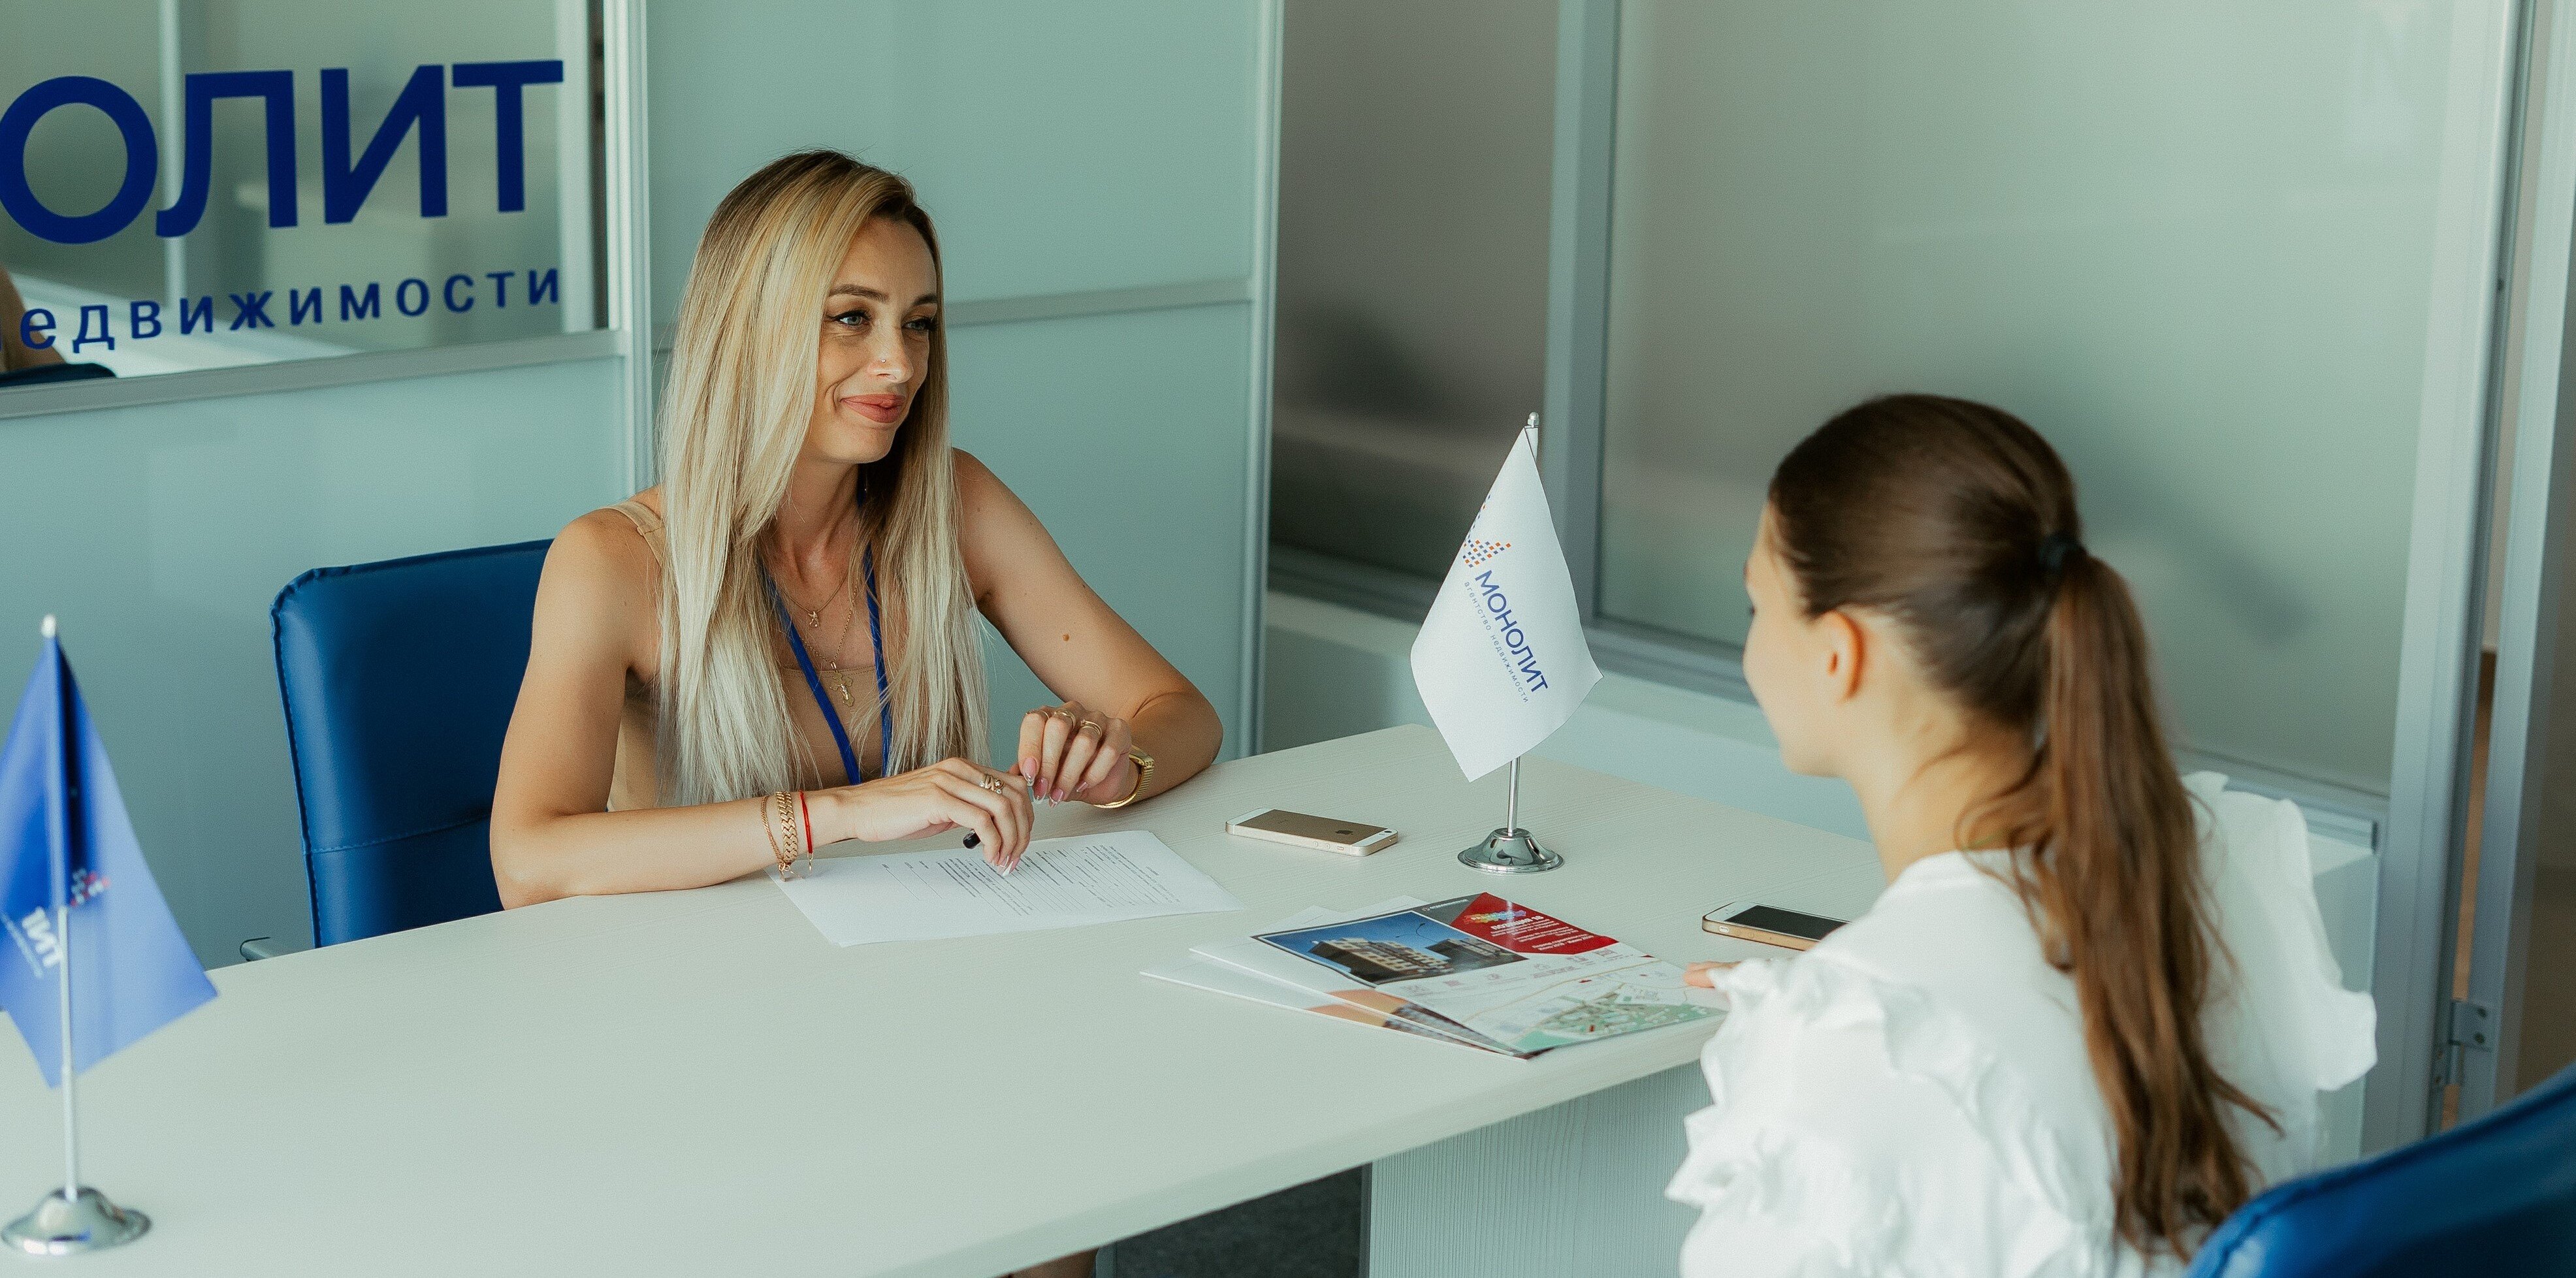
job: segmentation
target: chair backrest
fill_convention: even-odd
[[[277,663],[305,841],[317,946],[499,910],[489,857],[488,824],[500,750],[527,661],[536,585],[549,542],[538,541],[305,572],[279,594],[272,609]]]
[[[2576,1067],[2569,1068],[2503,1109],[2466,1125],[2366,1161],[2280,1185],[2248,1204],[2213,1233],[2190,1268],[2191,1278],[2440,1278],[2450,1275],[2576,1274]]]

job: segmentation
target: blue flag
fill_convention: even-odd
[[[0,1002],[33,1053],[49,1087],[61,1083],[59,982],[66,938],[70,949],[75,1068],[82,1071],[216,995],[160,894],[142,855],[104,750],[92,726],[57,638],[48,633],[0,757]]]

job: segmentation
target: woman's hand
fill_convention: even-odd
[[[1692,962],[1685,966],[1683,981],[1685,985],[1713,989],[1715,985],[1714,975],[1720,971],[1735,966],[1735,962]]]
[[[1057,706],[1035,708],[1024,715],[1020,733],[1018,773],[1032,785],[1037,795],[1056,803],[1076,798],[1086,802],[1116,802],[1134,791],[1137,767],[1128,752],[1134,745],[1128,721],[1091,710],[1071,699]]]
[[[951,758],[927,767],[858,785],[809,793],[809,803],[828,806],[828,813],[817,812],[816,842],[852,839],[875,842],[910,838],[965,827],[979,835],[981,855],[995,868],[1006,872],[1016,865],[1028,846],[1035,816],[1024,780],[979,766],[960,758]]]

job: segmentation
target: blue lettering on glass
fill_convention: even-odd
[[[100,303],[80,307],[76,334],[67,348],[76,355],[93,344],[116,350],[112,304]],[[338,285],[341,322],[382,319],[382,284],[369,282],[362,293],[350,284]],[[268,312],[276,290],[227,295],[237,310],[227,331],[278,327]],[[35,351],[56,348],[57,315],[43,307],[30,307],[22,314],[17,334],[22,345]],[[167,330],[162,302],[139,298],[130,302],[127,340],[140,341],[161,337]],[[325,286],[284,289],[290,310],[288,326],[326,323]],[[181,298],[177,303],[181,335],[215,331],[213,295],[193,299]],[[450,312],[469,313],[477,303],[475,274],[461,273],[448,276],[439,292]],[[419,317],[429,309],[433,294],[429,283],[416,278],[402,281],[396,291],[396,307],[407,316]],[[534,305],[550,300],[559,292],[556,268],[526,271]],[[496,309],[516,271],[482,273],[495,287]]]
[[[291,71],[276,70],[194,73],[185,76],[186,139],[182,188],[176,201],[156,215],[156,235],[174,239],[192,232],[202,219],[210,192],[213,142],[212,115],[215,101],[235,97],[264,98],[264,127],[270,228],[297,226],[297,196],[293,80]]]
[[[525,210],[524,119],[523,88],[531,84],[560,84],[564,78],[561,60],[522,61],[454,64],[451,75],[456,88],[489,87],[495,90],[496,179],[499,212],[516,212]]]
[[[62,76],[40,82],[19,95],[0,117],[0,204],[20,226],[43,240],[66,244],[86,244],[106,239],[129,225],[149,203],[159,159],[150,119],[133,97],[112,83],[87,76]],[[104,113],[120,133],[126,150],[126,170],[117,192],[101,208],[84,215],[68,216],[54,212],[38,199],[26,178],[26,147],[36,122],[57,107],[86,104]]]
[[[1527,641],[1525,632],[1517,623],[1511,611],[1507,597],[1494,579],[1493,571],[1489,569],[1474,578],[1474,585],[1479,590],[1488,613],[1501,628],[1501,639],[1527,691],[1543,690],[1549,686],[1536,654]]]
[[[130,226],[151,203],[162,145],[146,112],[124,88],[92,76],[63,76],[42,81],[21,93],[0,116],[0,209],[36,237],[53,243],[86,244],[109,238]],[[547,60],[418,65],[361,150],[356,148],[347,68],[320,71],[324,223],[349,223],[368,200],[406,137],[416,140],[420,216],[439,217],[448,213],[447,91],[488,88],[494,91],[496,208],[502,213],[526,210],[526,87],[564,82],[563,62]],[[196,72],[184,76],[184,140],[179,191],[153,218],[154,234],[173,239],[195,231],[204,217],[213,182],[214,104],[226,98],[260,98],[270,228],[299,225],[294,73],[287,70]],[[127,150],[125,173],[117,191],[103,206],[87,214],[64,215],[42,203],[25,172],[27,144],[38,121],[64,106],[89,106],[107,115]],[[495,309],[506,305],[506,294],[495,293]]]
[[[238,293],[228,294],[236,309],[236,314],[227,331],[237,331],[245,328],[276,327],[266,313],[266,307],[273,295],[273,291],[260,291],[246,296]]]
[[[514,271],[484,272],[486,278],[494,282],[496,287],[494,302],[495,309],[505,309],[507,304],[508,283],[514,276]]]
[[[369,196],[406,135],[418,128],[419,206],[423,218],[446,216],[448,209],[444,67],[430,64],[417,67],[353,166],[350,160],[351,131],[348,70],[340,68],[323,69],[321,76],[324,211],[326,224],[349,223]]]
[[[109,309],[104,303],[81,306],[77,335],[70,350],[76,355],[87,345],[100,344],[112,350],[116,348],[116,339],[111,335]]]

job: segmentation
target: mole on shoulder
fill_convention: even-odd
[[[1070,634],[1067,633],[1062,636],[1063,641],[1070,642]]]

